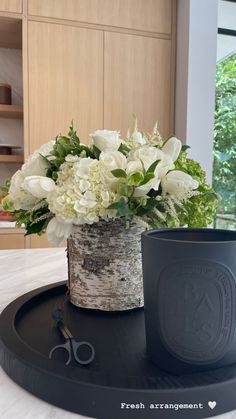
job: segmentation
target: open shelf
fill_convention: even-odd
[[[1,17],[0,22],[0,48],[6,48],[21,49],[22,47],[22,20],[13,18],[15,19]]]
[[[23,163],[24,161],[24,155],[0,155],[0,163]]]
[[[0,118],[6,118],[19,119],[23,119],[23,107],[15,105],[6,105],[0,104]]]

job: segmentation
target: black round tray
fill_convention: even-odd
[[[127,312],[103,312],[96,310],[78,309],[66,300],[66,286],[64,282],[43,287],[26,294],[12,302],[3,312],[0,318],[0,350],[2,367],[11,378],[24,388],[44,400],[68,410],[92,417],[108,419],[136,418],[204,418],[217,415],[236,408],[236,365],[203,373],[181,376],[173,376],[160,370],[147,359],[145,348],[144,310],[140,309]],[[95,346],[96,354],[93,363],[88,366],[80,366],[73,360],[69,366],[64,366],[64,359],[50,360],[48,355],[52,347],[64,342],[51,316],[52,311],[63,306],[66,324],[77,339],[90,341]]]

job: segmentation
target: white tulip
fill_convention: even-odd
[[[106,152],[101,152],[99,159],[108,170],[111,171],[116,169],[120,169],[125,170],[126,168],[127,162],[126,158],[121,152],[117,151],[108,151]]]
[[[154,178],[145,184],[141,186],[136,187],[134,193],[133,197],[139,197],[147,195],[150,190],[153,189],[157,191],[159,189],[160,181],[168,172],[174,168],[173,160],[167,156],[163,153],[158,150],[154,147],[145,147],[144,149],[148,153],[143,155],[143,149],[142,154],[136,152],[139,150],[136,150],[135,154],[142,158],[143,166],[144,164],[146,171],[150,166],[150,165],[156,161],[156,160],[160,160],[157,165],[154,172]],[[138,171],[143,171],[141,160],[136,160],[128,162],[127,167],[127,173],[134,173]],[[154,156],[150,153],[153,152]]]
[[[161,180],[161,183],[162,189],[164,193],[167,193],[175,197],[180,199],[184,199],[191,190],[197,189],[199,185],[198,181],[194,180],[190,175],[184,172],[178,170],[174,170],[170,172]]]
[[[126,172],[128,174],[130,174],[138,172],[143,172],[143,167],[141,161],[137,159],[137,160],[130,161],[127,163],[127,167]]]
[[[55,186],[55,182],[50,178],[43,176],[27,176],[24,180],[22,186],[23,189],[30,193],[35,197],[41,199],[46,198],[48,193],[54,190]]]
[[[164,145],[162,148],[163,153],[164,153],[171,158],[174,163],[177,159],[180,153],[182,146],[182,144],[180,140],[179,140],[175,137],[171,137]]]
[[[116,151],[120,147],[121,141],[119,137],[119,135],[120,135],[118,131],[100,130],[96,130],[94,133],[90,134],[90,136],[93,140],[93,144],[101,151]]]
[[[152,163],[153,163],[157,160],[160,160],[164,158],[164,153],[160,150],[153,146],[143,146],[136,149],[132,152],[131,151],[130,161],[139,159],[143,164],[146,171],[150,167]]]
[[[46,231],[49,241],[50,241],[57,246],[59,245],[65,240],[69,237],[72,231],[72,225],[71,223],[67,223],[60,221],[55,217],[50,220],[50,221],[47,227]]]
[[[147,195],[148,193],[151,189],[158,190],[160,183],[160,179],[156,178],[154,178],[150,180],[150,181],[143,185],[135,188],[135,190],[133,196],[136,197],[141,197]]]
[[[160,179],[162,179],[169,171],[174,169],[175,167],[173,162],[171,158],[168,156],[164,154],[162,159],[159,161],[157,165],[154,173],[155,175],[155,177],[157,177]]]

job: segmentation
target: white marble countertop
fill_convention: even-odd
[[[0,221],[0,228],[15,228],[15,222],[9,221]]]
[[[6,305],[19,296],[31,290],[50,283],[61,281],[67,279],[67,264],[65,248],[58,248],[54,249],[35,249],[13,250],[0,250],[0,312],[4,309]],[[85,417],[80,415],[71,413],[51,405],[39,399],[27,392],[16,384],[0,368],[0,419],[69,419],[75,418],[79,419]],[[214,417],[220,419],[236,419],[236,410],[226,414]]]
[[[67,266],[66,253],[64,248],[58,248],[54,249],[35,249],[13,250],[0,250],[0,312],[4,309],[7,304],[19,296],[38,287],[67,279]],[[86,418],[83,416],[68,412],[47,403],[30,394],[12,381],[1,368],[0,371],[0,419],[59,419]]]

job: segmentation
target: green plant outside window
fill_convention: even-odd
[[[220,195],[221,199],[218,206],[215,225],[219,228],[236,229],[236,53],[234,53],[217,63],[216,78],[216,96],[215,115],[214,138],[214,153],[213,176],[213,186],[216,191]]]

